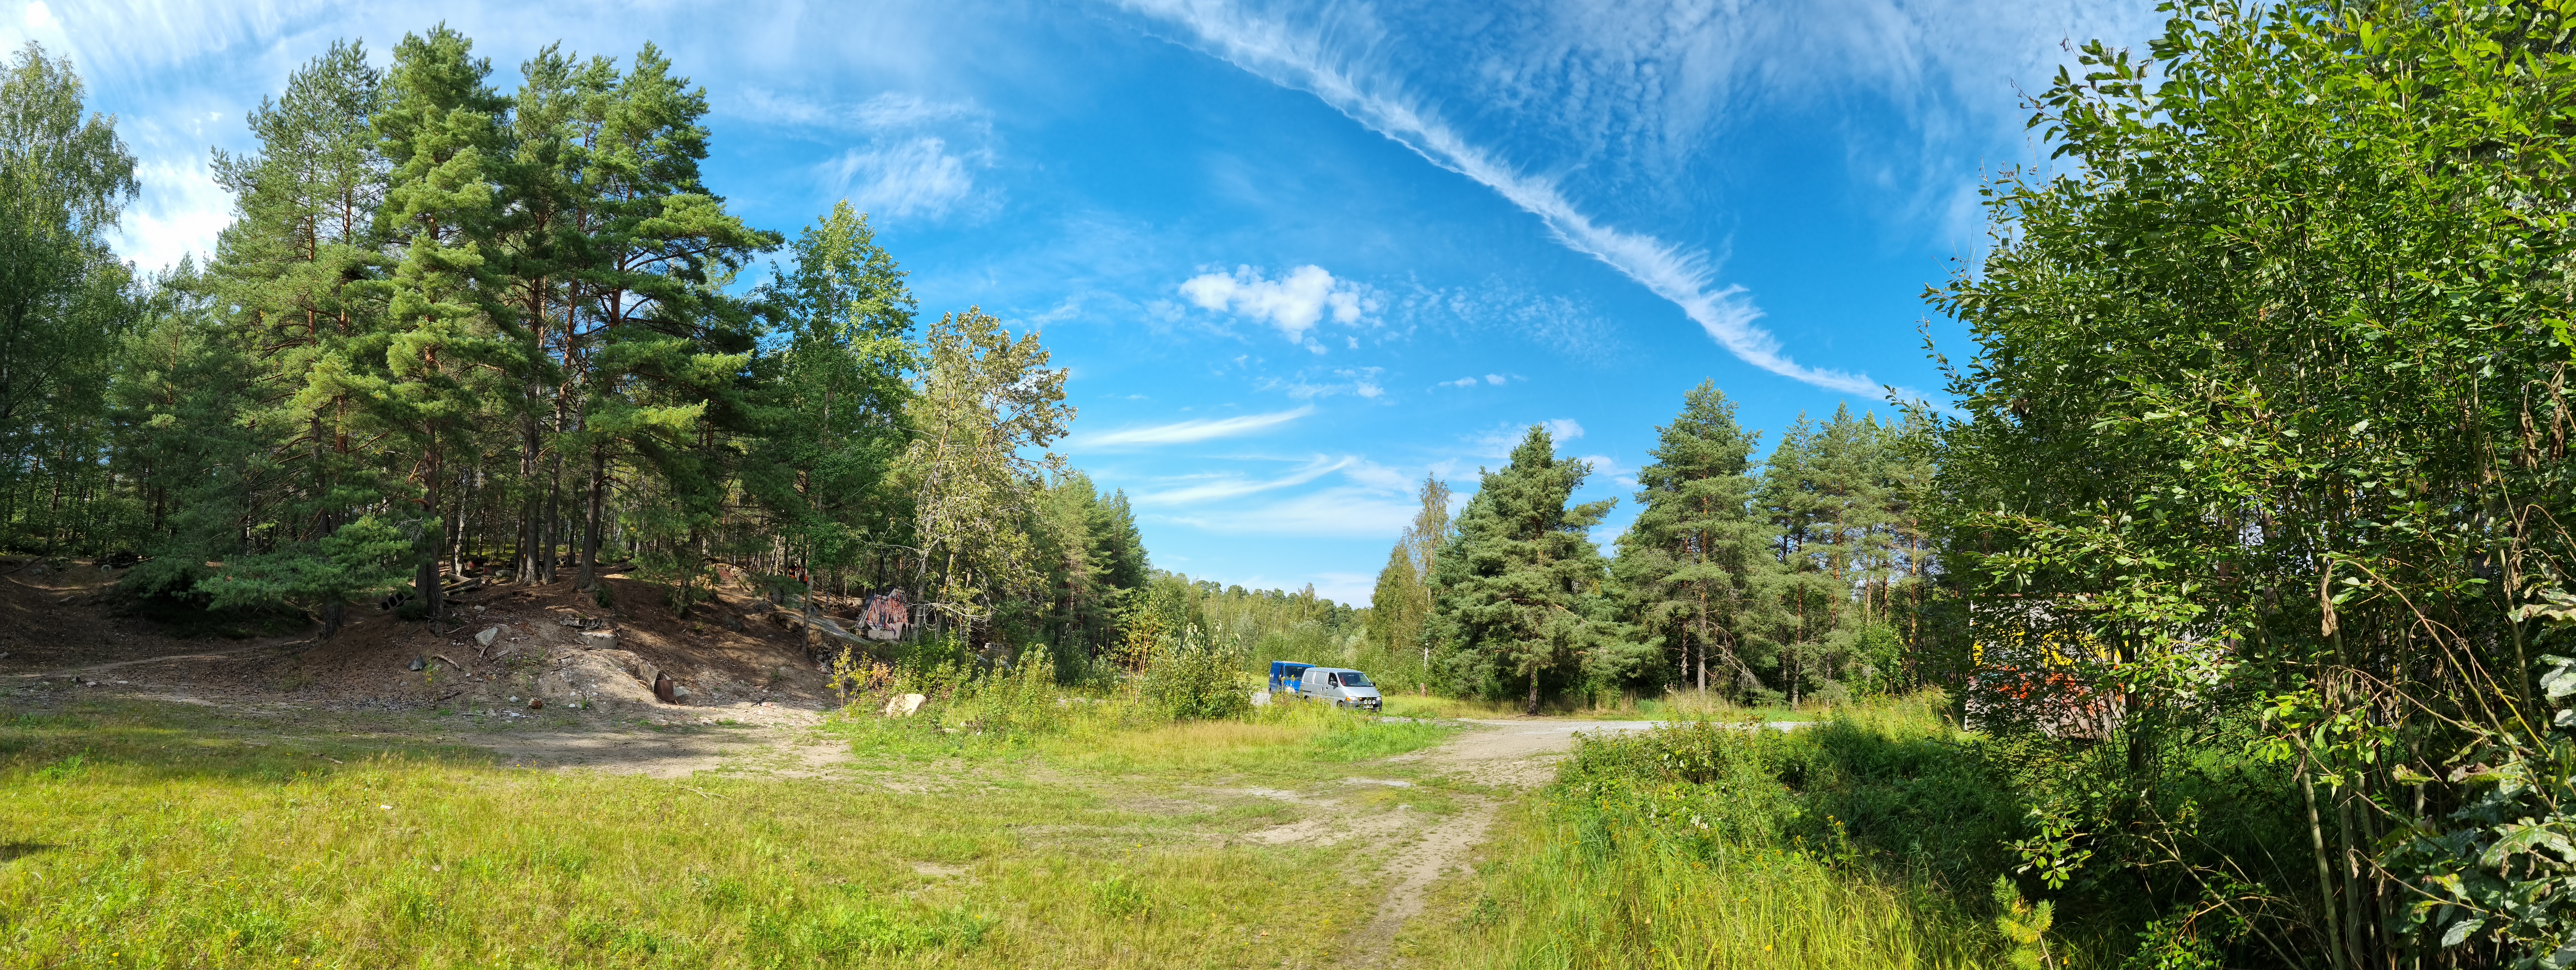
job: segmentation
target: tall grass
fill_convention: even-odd
[[[2019,818],[2012,794],[1976,757],[1943,760],[1956,735],[1939,716],[1945,704],[1935,695],[1838,708],[1820,725],[1786,733],[1750,723],[1689,722],[1630,736],[1582,739],[1555,786],[1509,813],[1491,845],[1494,857],[1465,905],[1467,933],[1421,941],[1451,965],[1528,968],[1721,967],[1844,968],[2002,966],[2008,957],[1985,900],[2004,840]],[[1871,767],[1900,763],[1893,789]]]

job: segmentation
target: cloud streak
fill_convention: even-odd
[[[1286,411],[1218,419],[1200,419],[1146,427],[1123,429],[1081,438],[1069,446],[1098,448],[1107,447],[1182,444],[1251,434],[1278,426],[1312,414],[1315,409],[1310,405]]]
[[[1359,464],[1359,459],[1347,456],[1333,460],[1318,455],[1313,461],[1289,474],[1268,480],[1251,480],[1230,475],[1211,482],[1138,495],[1135,499],[1137,504],[1147,506],[1187,505],[1238,497],[1302,485],[1327,475]]]
[[[1120,0],[1129,9],[1186,27],[1211,54],[1280,86],[1308,92],[1359,123],[1403,145],[1435,165],[1478,182],[1541,220],[1561,244],[1603,262],[1675,305],[1733,355],[1765,371],[1831,390],[1876,396],[1884,390],[1864,375],[1800,365],[1789,357],[1772,334],[1754,324],[1762,315],[1741,286],[1716,284],[1708,255],[1648,236],[1600,224],[1576,207],[1551,180],[1525,175],[1469,140],[1385,82],[1360,76],[1333,55],[1322,38],[1298,32],[1283,21],[1254,16],[1219,0]]]

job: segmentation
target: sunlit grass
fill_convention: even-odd
[[[1719,695],[1677,690],[1656,698],[1605,698],[1595,703],[1543,706],[1540,716],[1586,720],[1811,721],[1852,705],[1805,704],[1795,708],[1784,706],[1744,706],[1731,703]],[[1478,720],[1525,718],[1525,707],[1521,702],[1403,695],[1385,697],[1384,714],[1397,717]]]
[[[1314,961],[1335,941],[1303,931],[1313,912],[1367,912],[1375,901],[1311,849],[1223,846],[1201,831],[1267,824],[1266,818],[1164,816],[1121,808],[1103,772],[1270,771],[1267,777],[1324,778],[1349,771],[1334,758],[1436,741],[1441,730],[1299,714],[1270,721],[1184,724],[1070,736],[948,773],[895,768],[908,788],[711,773],[680,781],[496,768],[468,750],[411,747],[373,738],[236,734],[196,714],[102,709],[71,716],[11,719],[0,735],[0,966],[307,967],[1221,966]],[[1021,760],[1074,775],[1060,783],[1031,780]]]
[[[1418,922],[1402,941],[1406,953],[1431,966],[1536,968],[1961,968],[2005,965],[2002,943],[1978,901],[1922,870],[1854,845],[1838,820],[1805,811],[1754,754],[1723,760],[1733,766],[1703,785],[1665,776],[1646,738],[1610,742],[1596,761],[1569,761],[1565,780],[1507,811],[1492,835],[1477,877],[1448,886],[1436,917]],[[1895,739],[1950,736],[1939,696],[1928,695],[1847,705],[1833,712],[1834,730],[1873,733]],[[1692,735],[1702,742],[1755,751],[1805,744],[1806,737],[1719,729]],[[1756,719],[1738,711],[1709,719],[1737,723]]]

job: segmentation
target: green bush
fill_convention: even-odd
[[[1174,718],[1182,720],[1215,720],[1241,717],[1250,711],[1250,693],[1233,658],[1217,651],[1186,646],[1157,655],[1139,676],[1138,690],[1147,703]]]

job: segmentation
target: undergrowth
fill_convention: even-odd
[[[2013,830],[2020,815],[2011,792],[1978,763],[1919,756],[1872,778],[1901,779],[1892,785],[1856,784],[1849,768],[1855,741],[1885,747],[1878,755],[1904,762],[1908,745],[1950,746],[1957,739],[1938,715],[1937,697],[1843,708],[1821,725],[1785,732],[1757,722],[1682,722],[1652,732],[1582,738],[1555,785],[1507,814],[1466,912],[1467,933],[1428,941],[1455,965],[1564,968],[1679,967],[1881,968],[2003,966],[2006,958],[1984,899],[2000,834]],[[1911,833],[1890,852],[1881,836]]]

